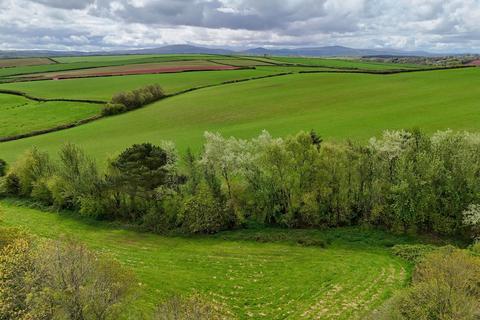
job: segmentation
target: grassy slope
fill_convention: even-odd
[[[88,104],[84,103],[60,102],[38,102],[29,100],[22,97],[12,95],[0,94],[0,137],[26,133],[36,130],[47,129],[62,124],[70,123],[79,120],[84,119],[99,113],[100,109],[99,105]]]
[[[96,99],[103,100],[108,100],[116,93],[121,91],[130,90],[150,84],[157,83],[161,85],[168,93],[172,93],[194,87],[212,84],[217,84],[226,81],[268,75],[283,72],[275,69],[265,69],[263,70],[243,70],[221,71],[190,72],[170,74],[137,75],[112,77],[102,77],[83,79],[74,79],[54,81],[49,80],[45,81],[20,82],[0,85],[0,89],[19,90],[35,96],[46,98]]]
[[[199,148],[204,130],[218,131],[228,135],[247,137],[258,135],[265,128],[275,135],[284,135],[312,129],[327,138],[341,138],[366,139],[387,129],[420,127],[430,132],[448,128],[455,129],[480,130],[480,114],[478,110],[478,97],[480,93],[480,69],[451,70],[400,74],[386,76],[358,74],[299,74],[240,83],[205,89],[167,99],[133,112],[105,119],[69,130],[17,141],[0,144],[0,156],[12,162],[17,155],[33,145],[55,153],[62,142],[70,141],[80,145],[97,158],[103,159],[108,155],[120,151],[133,143],[149,142],[158,143],[162,140],[173,140],[183,150],[188,146]]]
[[[248,236],[248,231],[227,233],[214,237],[190,238],[168,237],[138,233],[117,228],[98,222],[90,223],[69,217],[16,206],[3,200],[0,204],[0,225],[24,227],[41,236],[52,238],[69,235],[84,242],[93,248],[112,255],[134,270],[142,287],[131,314],[126,318],[135,319],[137,312],[149,312],[161,298],[174,293],[189,293],[195,290],[205,294],[219,302],[241,319],[313,319],[319,316],[323,319],[361,319],[370,310],[376,307],[396,290],[404,285],[408,272],[405,264],[391,256],[384,245],[404,241],[379,232],[363,232],[357,229],[349,229],[325,231],[309,231],[309,237],[333,240],[326,249],[315,247],[304,248],[292,243],[260,243],[236,240]],[[280,231],[287,238],[300,232]],[[270,233],[279,234],[273,229]]]
[[[420,65],[408,64],[384,63],[378,62],[371,62],[356,60],[329,59],[319,58],[312,58],[290,57],[274,57],[273,59],[278,61],[290,63],[307,65],[328,67],[337,68],[348,68],[370,70],[380,70],[413,69],[421,67]]]

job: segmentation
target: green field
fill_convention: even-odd
[[[33,131],[45,129],[87,118],[100,113],[100,106],[95,104],[72,102],[41,102],[29,100],[23,97],[12,95],[0,94],[0,137],[12,136],[13,135],[28,133]]]
[[[122,91],[131,90],[145,86],[149,84],[159,84],[165,89],[167,93],[173,93],[195,87],[215,84],[219,84],[226,81],[246,79],[248,78],[265,76],[283,72],[275,69],[263,69],[261,70],[239,70],[190,72],[170,74],[156,74],[90,78],[76,79],[70,79],[54,81],[49,80],[13,83],[5,84],[0,85],[0,89],[4,89],[21,91],[37,97],[48,98],[58,98],[81,99],[110,100],[114,94]]]
[[[43,99],[110,100],[114,94],[158,83],[171,96],[150,105],[120,115],[107,117],[73,128],[0,144],[0,158],[11,164],[21,154],[34,146],[55,156],[65,142],[75,143],[96,159],[101,169],[105,161],[135,143],[173,141],[182,154],[190,147],[196,152],[202,147],[204,131],[219,132],[227,136],[252,138],[265,129],[277,137],[313,129],[326,141],[349,139],[364,142],[386,130],[418,127],[429,133],[444,129],[480,131],[480,68],[475,68],[398,73],[390,75],[359,73],[364,71],[413,70],[421,66],[369,62],[356,60],[282,57],[265,58],[204,55],[129,55],[115,56],[62,57],[54,64],[0,69],[0,81],[20,80],[20,75],[91,68],[157,63],[174,64],[185,60],[254,67],[250,69],[82,78],[78,79],[13,82],[0,84],[0,90],[16,90]],[[412,266],[390,254],[389,246],[399,243],[412,243],[418,240],[355,227],[322,230],[246,229],[199,237],[163,236],[138,232],[131,226],[81,219],[65,212],[50,213],[27,207],[27,203],[0,199],[0,226],[23,227],[40,236],[49,238],[72,237],[101,252],[111,255],[135,272],[139,286],[138,298],[134,301],[124,319],[148,318],[158,302],[173,294],[201,293],[240,319],[363,319],[396,291],[408,284]],[[82,102],[36,101],[20,96],[0,93],[0,137],[27,133],[85,119],[99,114],[103,105]],[[328,245],[307,247],[297,244],[306,238]]]
[[[69,236],[84,242],[92,248],[111,255],[127,266],[133,269],[141,284],[138,297],[126,318],[137,319],[139,313],[149,313],[162,298],[175,293],[186,294],[197,291],[218,302],[240,319],[353,319],[362,319],[373,309],[377,307],[396,290],[404,286],[408,278],[409,268],[405,263],[391,255],[387,247],[407,240],[376,231],[364,231],[352,228],[323,231],[285,230],[263,230],[259,235],[292,239],[273,243],[261,243],[246,239],[253,239],[258,235],[256,231],[248,230],[220,234],[216,236],[188,238],[160,236],[130,231],[104,223],[76,219],[65,214],[47,213],[19,206],[3,200],[0,204],[0,226],[20,226],[38,235],[50,238]],[[299,246],[294,239],[306,238],[324,239],[330,243],[327,248]]]
[[[187,147],[200,148],[205,130],[241,137],[257,136],[265,128],[278,137],[304,130],[314,129],[322,136],[329,139],[343,139],[347,138],[365,140],[387,129],[411,128],[417,126],[429,132],[447,129],[468,130],[477,131],[480,127],[480,115],[478,108],[480,69],[459,69],[388,75],[348,74],[323,73],[319,74],[296,74],[207,88],[167,99],[133,112],[101,120],[75,128],[41,136],[0,144],[0,156],[11,162],[26,149],[34,145],[53,153],[67,140],[84,147],[89,153],[102,160],[134,143],[148,142],[157,143],[163,140],[172,140],[184,151]]]
[[[379,62],[369,62],[357,60],[339,59],[310,58],[293,57],[273,57],[274,60],[287,63],[314,66],[348,69],[378,70],[387,70],[408,69],[412,69],[421,68],[424,66],[409,64],[383,63]]]

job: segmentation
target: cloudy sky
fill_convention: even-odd
[[[88,50],[154,47],[169,44],[193,44],[216,47],[247,48],[260,46],[283,47],[341,45],[359,48],[391,48],[411,50],[427,50],[435,52],[480,52],[480,0],[113,0],[0,0],[0,49],[75,49]]]

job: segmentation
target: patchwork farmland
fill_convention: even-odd
[[[55,163],[45,171],[68,170],[57,163],[66,159],[58,153],[71,143],[86,153],[78,157],[100,170],[91,175],[105,176],[112,165],[110,161],[132,146],[148,142],[162,147],[167,140],[174,143],[181,158],[179,170],[190,169],[187,154],[205,152],[205,131],[219,133],[226,137],[253,139],[266,129],[274,138],[292,136],[301,131],[311,133],[316,143],[325,143],[327,154],[337,142],[342,147],[366,143],[371,137],[380,138],[383,131],[420,128],[427,136],[441,130],[480,131],[479,97],[480,93],[480,69],[466,64],[449,68],[410,64],[374,62],[350,58],[259,57],[238,55],[135,55],[0,59],[0,158],[8,162],[10,171],[21,166],[26,153],[33,148]],[[399,235],[343,221],[319,230],[300,230],[278,222],[266,227],[243,211],[234,213],[242,220],[228,231],[192,236],[158,229],[145,231],[142,223],[130,221],[130,210],[122,219],[84,214],[71,193],[61,202],[56,198],[47,206],[32,205],[30,196],[14,197],[10,194],[0,201],[0,227],[21,227],[43,239],[73,238],[95,251],[112,257],[134,273],[138,283],[135,301],[128,301],[129,311],[123,313],[120,319],[151,318],[160,302],[174,295],[199,294],[234,319],[365,319],[408,284],[412,274],[412,263],[391,254],[391,247],[397,244],[447,243],[439,238]],[[56,185],[58,176],[48,180],[45,185],[33,198],[51,197],[48,190],[59,191],[54,196],[60,198],[68,193]],[[227,194],[247,190],[248,183],[234,181],[232,191],[228,180],[218,188]],[[150,103],[141,91],[149,86],[162,89],[156,102]],[[250,209],[252,199],[232,198],[231,203]],[[118,104],[131,98],[142,101],[130,109]],[[175,198],[158,209],[166,211],[178,205]],[[262,137],[239,143],[240,147],[260,142]],[[310,204],[309,194],[296,205]],[[106,114],[106,107],[112,107],[116,114]],[[115,183],[107,179],[101,186]],[[336,188],[333,183],[324,189]]]

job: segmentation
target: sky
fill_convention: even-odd
[[[387,48],[407,50],[425,50],[433,52],[480,52],[480,0],[113,0],[0,0],[0,50],[15,49],[82,50],[88,51],[136,48],[149,48],[172,44],[192,44],[213,47],[224,47],[236,49],[259,47],[284,48],[340,45],[358,48]]]

